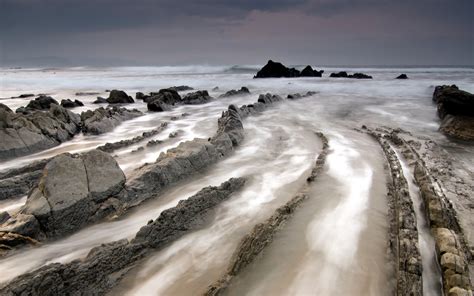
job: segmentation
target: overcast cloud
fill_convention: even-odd
[[[347,65],[474,65],[474,25],[473,20],[474,0],[401,0],[397,1],[375,0],[207,0],[134,0],[0,0],[0,64],[38,64],[45,63],[71,65],[164,65],[187,64],[261,64],[270,58],[296,64]]]

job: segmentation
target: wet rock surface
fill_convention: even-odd
[[[441,120],[440,131],[448,136],[462,140],[470,141],[474,140],[474,95],[468,92],[461,90],[455,85],[448,86],[448,85],[436,86],[433,95],[433,100],[437,105],[438,115]]]
[[[312,91],[308,91],[307,93],[303,94],[298,93],[290,94],[287,95],[287,99],[291,100],[295,100],[298,99],[312,96],[316,94],[316,92]]]
[[[16,169],[12,169],[2,173],[0,173],[0,200],[4,199],[8,199],[17,198],[26,195],[31,188],[35,185],[37,181],[42,174],[42,171],[49,159],[45,159],[43,160],[39,160],[20,168]]]
[[[400,74],[400,75],[395,78],[398,79],[403,79],[401,80],[405,79],[408,79],[408,76],[405,74]]]
[[[132,119],[143,115],[142,112],[135,109],[130,110],[122,107],[105,108],[102,107],[94,110],[89,110],[81,113],[82,128],[82,132],[86,134],[91,134],[96,135],[111,131],[113,129],[124,121]]]
[[[0,143],[0,159],[6,159],[29,154],[53,147],[72,138],[80,129],[80,119],[78,115],[71,112],[56,104],[51,104],[49,111],[35,111],[28,114],[16,114],[5,109],[0,110],[0,137],[2,140]]]
[[[209,102],[213,99],[206,90],[199,91],[193,92],[187,94],[182,98],[182,102],[185,104],[191,105],[200,104],[204,104]]]
[[[234,193],[241,189],[245,183],[245,178],[233,178],[216,187],[206,187],[190,198],[180,201],[178,205],[162,212],[156,220],[141,228],[132,241],[122,240],[102,245],[91,250],[85,259],[73,261],[66,264],[54,263],[43,267],[33,272],[25,274],[15,279],[0,289],[1,295],[74,295],[78,293],[88,295],[101,295],[109,291],[136,262],[189,232],[203,227],[206,223],[206,218],[218,204],[227,199]]]
[[[102,218],[107,211],[101,211],[101,207],[107,199],[122,191],[125,181],[125,176],[113,158],[106,153],[97,150],[93,150],[81,155],[62,154],[51,159],[44,168],[37,185],[30,191],[25,205],[20,209],[19,214],[12,217],[0,226],[0,231],[13,233],[34,238],[54,237],[70,233],[93,221]],[[19,216],[23,218],[18,223]],[[25,223],[30,226],[25,228]]]
[[[62,100],[61,101],[61,106],[65,108],[71,108],[83,106],[85,105],[80,101],[78,100],[71,101],[73,100],[68,99],[64,99]]]
[[[418,241],[418,235],[417,222],[413,204],[409,192],[408,184],[403,172],[402,167],[395,152],[387,140],[382,132],[369,130],[369,134],[379,141],[388,163],[389,171],[388,191],[387,196],[389,210],[388,214],[389,228],[389,250],[394,262],[394,270],[396,278],[396,295],[423,295],[422,290],[422,264]]]
[[[41,95],[28,103],[26,107],[21,107],[16,110],[16,113],[20,113],[27,114],[33,111],[37,110],[41,110],[46,111],[44,110],[49,110],[52,104],[56,105],[60,105],[59,104],[56,100],[49,96]]]
[[[306,192],[310,183],[314,182],[323,169],[326,157],[329,152],[329,147],[327,138],[322,133],[318,132],[317,135],[322,141],[322,150],[318,157],[309,177],[307,179],[308,184],[301,189],[299,193],[284,205],[277,209],[271,217],[264,222],[256,225],[251,232],[242,239],[231,258],[230,262],[224,275],[217,281],[208,287],[208,290],[203,294],[208,296],[213,295],[224,295],[226,290],[232,282],[233,278],[241,272],[261,254],[268,245],[272,243],[274,237],[278,230],[284,227],[285,223],[293,214],[303,201],[308,198]]]
[[[224,98],[234,96],[242,95],[246,95],[250,94],[250,92],[248,88],[243,86],[239,90],[235,90],[233,89],[219,96],[220,98]]]
[[[154,136],[160,133],[168,126],[168,122],[163,122],[159,127],[150,131],[144,132],[139,136],[137,136],[131,139],[123,140],[117,142],[111,143],[107,143],[101,146],[97,147],[97,149],[110,153],[116,150],[136,144],[146,139]]]
[[[123,104],[134,103],[134,101],[132,97],[126,94],[126,92],[119,90],[111,90],[109,94],[109,97],[106,99],[107,103],[112,104]]]

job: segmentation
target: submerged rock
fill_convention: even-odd
[[[474,140],[474,95],[468,92],[461,90],[455,85],[450,86],[444,85],[442,86],[437,86],[434,91],[433,96],[433,101],[437,104],[438,114],[439,117],[442,121],[440,127],[440,131],[451,137],[463,140]]]
[[[226,92],[226,93],[219,96],[221,98],[229,97],[233,96],[242,95],[246,95],[250,94],[250,92],[248,88],[243,86],[238,90],[235,90],[233,89],[229,91]]]
[[[83,106],[85,105],[80,101],[78,100],[71,101],[73,100],[68,99],[64,99],[62,100],[61,101],[61,106],[65,108],[71,108]]]
[[[118,90],[113,90],[109,93],[109,97],[107,98],[107,102],[110,104],[119,104],[134,103],[134,101],[131,96],[128,96],[124,91]]]
[[[16,114],[4,109],[0,109],[0,137],[3,141],[0,141],[0,159],[6,159],[20,156],[36,152],[53,147],[72,138],[80,129],[80,120],[79,116],[56,104],[51,104],[49,110],[45,112],[41,111],[35,111],[28,114]]]
[[[81,113],[82,129],[83,133],[96,135],[111,131],[125,120],[129,120],[137,117],[143,115],[143,113],[136,109],[129,110],[129,109],[117,107],[105,108],[101,107],[95,110],[88,110]]]
[[[303,98],[315,95],[317,93],[313,91],[308,91],[307,93],[302,95],[299,93],[292,94],[288,94],[287,99],[292,100]]]
[[[405,74],[400,74],[400,75],[395,78],[397,79],[408,79],[408,76]]]

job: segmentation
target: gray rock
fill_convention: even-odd
[[[233,178],[217,187],[206,187],[190,198],[180,201],[177,206],[163,211],[155,221],[141,228],[134,239],[130,242],[122,240],[102,245],[92,249],[84,260],[77,260],[66,264],[54,263],[29,273],[17,277],[4,287],[0,288],[0,295],[75,295],[79,293],[85,295],[102,295],[109,291],[121,278],[125,272],[139,260],[188,233],[194,230],[200,229],[206,225],[208,215],[218,204],[227,199],[235,192],[241,189],[246,181],[242,178]]]
[[[233,89],[229,91],[226,92],[226,93],[219,96],[221,98],[229,97],[233,96],[242,95],[247,95],[251,93],[247,87],[242,87],[238,90],[235,90]]]
[[[85,105],[80,101],[78,100],[71,101],[73,100],[68,99],[64,99],[62,100],[61,101],[61,106],[65,108],[71,108],[83,106]]]
[[[89,223],[100,207],[102,202],[108,198],[118,194],[123,188],[125,181],[125,176],[113,158],[108,154],[98,150],[93,150],[81,155],[61,154],[51,159],[44,168],[43,173],[37,185],[29,194],[26,203],[20,210],[20,214],[11,218],[8,222],[13,219],[17,219],[18,215],[27,215],[35,218],[39,222],[39,227],[48,237],[52,237],[70,233]],[[17,227],[13,230],[2,225],[0,231],[9,231],[35,238],[31,233],[27,233]]]
[[[121,104],[134,103],[134,100],[123,91],[119,90],[113,90],[109,93],[109,97],[107,98],[107,102],[110,104]]]
[[[182,100],[184,104],[192,104],[190,105],[199,104],[203,104],[208,102],[212,100],[213,98],[210,96],[206,90],[202,90],[204,91],[198,91],[186,94],[183,98]]]
[[[0,110],[0,137],[2,140],[0,143],[0,159],[6,159],[24,155],[50,148],[70,139],[79,131],[80,121],[79,116],[55,104],[51,104],[49,110],[45,112],[35,111],[28,114],[15,114],[4,110]]]
[[[107,99],[104,98],[99,96],[93,103],[94,104],[98,104],[107,103]]]
[[[128,109],[116,107],[108,108],[104,108],[102,107],[95,110],[88,110],[81,113],[82,127],[83,133],[96,135],[111,131],[120,124],[124,121],[132,119],[144,114],[142,112],[135,109],[130,110]]]
[[[0,104],[0,111],[8,112],[9,113],[13,113],[13,111],[7,106],[1,103]]]
[[[56,100],[49,96],[41,95],[40,96],[30,101],[26,107],[21,107],[16,110],[17,113],[24,113],[24,114],[37,110],[49,110],[52,104],[59,105],[59,104]]]

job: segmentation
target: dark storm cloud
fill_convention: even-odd
[[[472,14],[474,10],[474,0],[262,0],[134,0],[0,0],[0,61],[47,56],[76,59],[86,56],[92,60],[119,60],[162,63],[191,62],[200,63],[204,59],[212,63],[250,63],[266,59],[267,55],[290,59],[302,63],[308,58],[321,59],[325,63],[371,63],[370,58],[377,57],[372,63],[441,63],[474,64],[474,30]],[[390,56],[383,55],[390,51]]]

